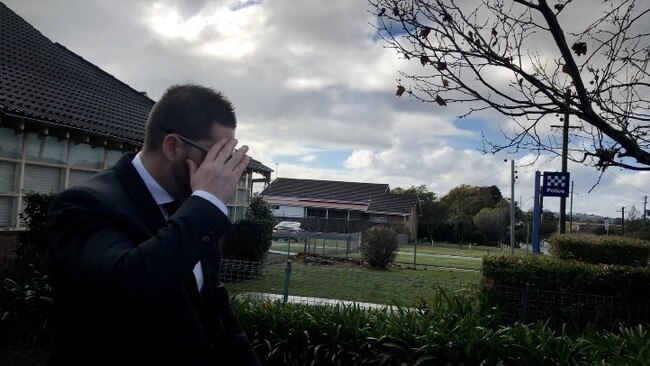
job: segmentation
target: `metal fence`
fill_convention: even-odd
[[[289,240],[273,242],[272,249],[279,252],[286,252],[290,255],[294,255],[300,252],[311,254],[316,254],[349,258],[351,254],[359,252],[363,234],[362,232],[350,233],[334,233],[312,232],[306,232],[304,237],[300,241],[294,242]],[[399,245],[405,245],[408,241],[408,236],[405,234],[398,234],[397,240]]]
[[[399,233],[405,232],[405,225],[403,224],[380,223],[367,220],[357,219],[348,220],[343,218],[306,217],[276,217],[276,223],[283,221],[289,221],[300,222],[302,228],[312,232],[331,233],[351,233],[362,232],[373,226],[381,225],[390,227],[394,229]]]
[[[345,302],[360,304],[365,307],[382,306],[402,306],[411,307],[435,301],[442,291],[449,292],[468,291],[477,287],[473,284],[455,281],[437,279],[434,271],[381,271],[363,267],[361,261],[347,260],[339,258],[315,256],[301,257],[288,261],[285,257],[276,255],[262,264],[258,262],[249,262],[222,260],[220,275],[230,293],[257,299],[261,298],[315,304],[331,304]]]
[[[326,304],[353,303],[366,308],[395,306],[412,307],[435,303],[440,297],[441,291],[450,294],[475,293],[479,288],[478,284],[438,278],[440,273],[432,269],[424,270],[381,271],[363,267],[362,261],[316,255],[300,255],[288,260],[285,255],[271,255],[265,263],[225,260],[221,261],[220,277],[231,294],[256,299],[278,300],[310,304]],[[518,287],[500,285],[494,288],[500,307],[502,320],[507,323],[521,321],[526,323],[549,320],[580,326],[595,322],[601,325],[615,326],[619,323],[630,324],[650,324],[650,301],[631,301],[613,296],[543,290],[534,289],[526,285]]]
[[[303,253],[309,253],[325,255],[343,256],[348,257],[351,253],[358,252],[362,237],[361,231],[356,233],[308,233],[307,237],[305,240],[302,250]]]
[[[595,322],[604,325],[615,325],[620,322],[628,324],[637,324],[641,323],[650,324],[650,301],[631,301],[615,296],[597,295],[591,294],[540,290],[531,288],[527,285],[521,287],[505,286],[501,285],[495,289],[500,299],[502,319],[507,322],[521,321],[528,322],[551,319],[558,320],[566,323],[582,325]]]

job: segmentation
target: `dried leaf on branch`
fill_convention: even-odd
[[[585,42],[578,42],[573,44],[572,49],[577,55],[577,56],[586,55],[587,51],[587,46]]]

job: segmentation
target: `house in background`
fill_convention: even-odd
[[[420,206],[417,196],[395,194],[391,194],[388,184],[350,182],[287,178],[277,178],[261,192],[262,197],[270,204],[275,216],[288,220],[293,219],[318,218],[342,223],[337,230],[348,232],[355,231],[351,227],[356,228],[360,222],[383,223],[403,228],[409,235],[409,240],[415,240],[417,236],[418,219],[420,214]]]
[[[17,231],[23,230],[18,214],[22,211],[24,192],[57,192],[82,181],[91,175],[115,164],[123,153],[139,150],[143,142],[145,121],[154,103],[145,93],[137,91],[59,44],[51,41],[0,2],[0,265],[11,255],[16,244]],[[230,218],[235,221],[243,217],[255,182],[270,182],[272,169],[252,159],[247,174],[242,177],[235,197],[227,204]]]

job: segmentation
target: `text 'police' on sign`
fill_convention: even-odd
[[[570,173],[556,172],[543,172],[543,181],[542,196],[569,197],[569,189]]]

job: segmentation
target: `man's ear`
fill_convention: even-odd
[[[180,153],[180,144],[178,139],[172,134],[167,134],[164,138],[162,142],[162,151],[164,156],[166,160],[171,161],[175,161]]]

